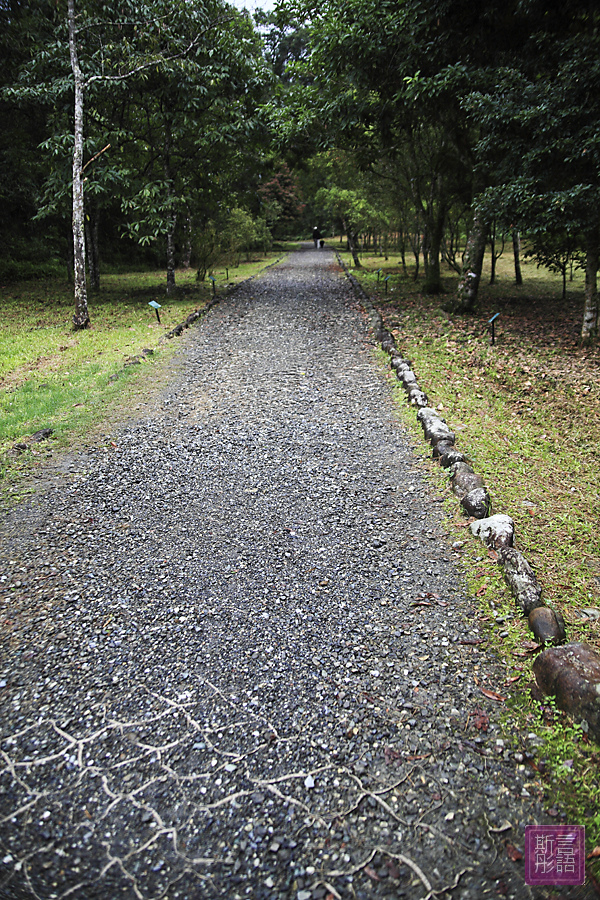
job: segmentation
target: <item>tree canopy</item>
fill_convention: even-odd
[[[567,259],[587,270],[582,340],[594,340],[598,331],[597,269],[600,258],[600,15],[593,0],[567,0],[558,7],[547,0],[427,0],[280,0],[275,13],[258,13],[255,21],[223,0],[122,0],[114,5],[95,0],[2,0],[0,83],[4,129],[0,141],[0,192],[13,224],[3,232],[5,256],[37,258],[34,248],[44,242],[49,256],[63,255],[70,242],[75,278],[75,327],[86,327],[86,262],[91,285],[97,284],[101,243],[129,241],[164,260],[167,290],[174,290],[176,259],[193,255],[194,235],[228,227],[233,209],[241,210],[264,228],[282,234],[308,226],[308,217],[344,229],[354,248],[361,235],[394,232],[400,246],[424,261],[426,291],[444,291],[443,262],[463,272],[452,307],[466,313],[476,306],[482,255],[490,231],[527,238],[529,253],[564,274]]]

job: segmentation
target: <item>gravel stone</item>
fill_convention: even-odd
[[[182,334],[168,385],[99,445],[55,460],[33,500],[10,513],[2,523],[3,650],[0,671],[0,898],[54,900],[266,898],[356,898],[448,896],[469,900],[486,896],[539,897],[524,885],[522,863],[513,861],[506,846],[523,847],[525,825],[550,822],[536,778],[521,765],[530,741],[514,759],[500,725],[500,706],[480,690],[510,692],[504,670],[480,642],[480,608],[468,596],[453,562],[442,506],[421,476],[407,436],[400,425],[367,318],[330,252],[304,249],[238,289]]]

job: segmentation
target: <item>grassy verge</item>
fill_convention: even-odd
[[[569,641],[586,641],[600,650],[600,619],[585,618],[584,609],[600,610],[600,349],[580,349],[576,343],[583,309],[582,276],[569,284],[567,300],[561,300],[561,280],[531,263],[524,266],[524,285],[516,287],[508,264],[500,265],[497,285],[482,284],[479,311],[472,317],[450,317],[443,309],[444,296],[424,296],[419,284],[403,273],[398,259],[364,256],[362,270],[352,269],[378,306],[403,355],[410,360],[422,387],[456,432],[459,443],[488,484],[496,512],[507,512],[515,521],[517,545],[531,562],[544,591],[545,602],[564,613]],[[586,825],[589,852],[600,844],[600,754],[598,746],[536,690],[531,667],[537,648],[524,620],[517,611],[496,564],[481,544],[470,537],[456,500],[448,492],[448,475],[432,461],[413,411],[406,406],[405,393],[398,389],[398,411],[413,435],[429,477],[447,492],[452,540],[465,543],[459,552],[472,593],[480,598],[482,619],[491,645],[505,667],[506,678],[497,691],[509,697],[510,721],[519,725],[511,740],[531,774],[529,791],[544,797],[546,808],[561,821]],[[489,319],[497,312],[495,346],[491,346]],[[590,876],[600,880],[598,861],[590,865]],[[445,287],[450,294],[457,279],[448,273]],[[540,740],[532,742],[526,735],[535,732]]]
[[[5,505],[18,500],[27,489],[27,477],[53,450],[65,448],[94,431],[121,406],[128,405],[133,395],[150,392],[159,380],[163,365],[176,348],[177,340],[160,342],[160,338],[195,310],[206,305],[213,293],[212,281],[197,283],[194,270],[177,272],[175,294],[166,296],[164,272],[136,272],[102,275],[101,290],[91,294],[89,303],[92,328],[82,332],[72,332],[71,321],[73,302],[72,288],[66,281],[22,282],[0,289],[3,321],[0,336],[0,498]],[[282,247],[265,256],[240,263],[236,268],[214,270],[216,292],[254,275],[278,259],[287,248]],[[14,450],[15,443],[25,443],[38,429],[53,428],[52,438],[21,453]],[[126,365],[145,350],[151,350],[141,365]],[[159,324],[153,309],[147,305],[152,299],[161,304]]]

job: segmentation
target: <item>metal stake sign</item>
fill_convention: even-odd
[[[153,300],[154,301],[150,301],[148,305],[149,305],[155,310],[157,319],[160,325],[160,319],[158,310],[161,308],[161,305],[157,303],[157,302]]]

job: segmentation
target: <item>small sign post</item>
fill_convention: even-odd
[[[213,295],[217,294],[216,293],[216,278],[213,276],[209,276],[210,280],[212,281]]]
[[[155,310],[157,319],[160,325],[159,309],[161,308],[161,305],[157,303],[157,302],[153,300],[154,301],[150,301],[148,305],[152,307]]]
[[[496,313],[489,321],[490,326],[491,324],[491,342],[492,346],[495,345],[495,321],[501,313]]]

